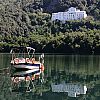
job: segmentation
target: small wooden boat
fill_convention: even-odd
[[[44,66],[43,64],[44,60],[43,62],[44,54],[43,54],[40,56],[38,62],[35,58],[35,54],[33,53],[35,53],[35,49],[30,47],[18,47],[16,48],[12,48],[10,53],[12,54],[11,66],[12,64],[14,68],[19,69],[39,69],[44,70]]]

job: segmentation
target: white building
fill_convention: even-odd
[[[59,84],[57,85],[51,84],[52,92],[67,92],[68,94],[68,96],[73,97],[77,97],[77,95],[84,94],[86,94],[87,88],[85,85],[77,84],[68,83],[66,84]]]
[[[69,11],[55,13],[52,13],[52,17],[51,20],[53,21],[57,19],[63,21],[71,20],[75,20],[82,19],[87,17],[86,11],[82,11],[75,9],[77,8],[72,7],[67,10]]]

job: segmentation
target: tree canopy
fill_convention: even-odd
[[[75,6],[79,7],[80,3],[84,5],[85,9],[88,13],[89,16],[85,19],[73,21],[67,21],[64,23],[58,20],[52,22],[51,19],[51,14],[52,10],[48,9],[49,5],[51,4],[51,0],[46,0],[48,1],[43,0],[43,3],[40,2],[36,0],[4,0],[6,1],[2,0],[0,2],[0,51],[3,52],[9,52],[10,48],[10,47],[23,45],[24,46],[31,46],[38,50],[36,51],[39,52],[47,52],[58,53],[77,54],[100,54],[100,30],[99,11],[99,7],[100,1],[98,0],[77,0],[68,0],[70,1],[64,0],[56,0],[56,5],[60,5],[58,9],[55,5],[56,10],[53,10],[53,12],[61,11],[64,10],[73,5],[73,2],[78,4]],[[71,4],[70,5],[70,6],[67,5]],[[52,2],[54,5],[53,1]],[[79,3],[76,2],[81,2]],[[96,12],[93,11],[95,10]]]

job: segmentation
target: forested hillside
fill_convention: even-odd
[[[49,13],[55,12],[64,11],[68,9],[70,7],[75,7],[81,10],[85,10],[87,13],[87,14],[92,16],[96,19],[100,20],[100,0],[43,0],[44,2],[44,8],[46,12],[51,12]]]
[[[100,54],[100,13],[100,0],[40,0],[0,0],[0,52],[9,52],[10,48],[14,46],[31,46],[35,48],[37,52],[59,53],[76,54]],[[73,6],[82,10],[86,10],[88,15],[89,16],[85,19],[73,21],[67,21],[64,23],[60,22],[62,21],[57,20],[53,22],[51,20],[51,13],[54,12],[63,11],[67,10],[67,9],[72,6]]]

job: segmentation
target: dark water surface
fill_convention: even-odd
[[[21,89],[17,89],[17,91],[13,91],[13,88],[11,78],[11,69],[10,71],[11,65],[10,66],[11,55],[9,54],[0,54],[0,95],[0,100],[100,100],[100,56],[96,56],[90,55],[92,56],[78,55],[46,55],[45,53],[44,62],[45,67],[44,74],[44,81],[42,82],[36,80],[35,82],[34,80],[34,87],[30,87],[32,88],[32,91],[27,91],[29,92],[23,91],[22,87]],[[24,87],[24,85],[21,86]]]

